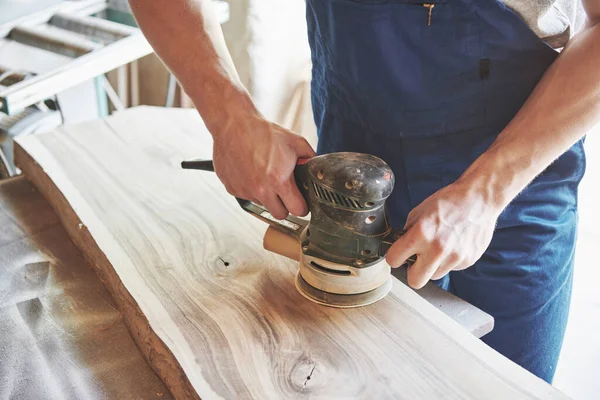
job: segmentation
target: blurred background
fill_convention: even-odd
[[[125,0],[0,0],[0,180],[19,174],[12,161],[12,141],[14,137],[47,131],[63,124],[74,124],[103,117],[126,108],[141,105],[152,105],[168,107],[193,107],[191,102],[139,32]],[[311,63],[306,34],[305,0],[213,0],[214,10],[219,16],[228,46],[242,80],[261,112],[268,118],[307,137],[314,147],[317,138],[310,103],[310,85]],[[597,288],[600,277],[597,249],[600,245],[600,219],[598,185],[600,178],[600,133],[595,129],[587,137],[588,169],[580,190],[581,220],[570,321],[554,385],[575,399],[596,399],[600,390],[600,292]]]

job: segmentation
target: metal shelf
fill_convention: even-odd
[[[7,23],[0,25],[0,36],[4,37],[3,41],[15,41],[27,46],[33,47],[72,58],[72,60],[51,70],[33,76],[28,74],[12,75],[10,85],[0,87],[0,111],[10,115],[20,111],[55,94],[152,53],[152,49],[138,28],[122,23],[110,21],[97,16],[110,8],[110,4],[105,0],[91,0],[75,1],[71,0],[52,6],[47,9]],[[0,76],[3,62],[0,58]],[[1,81],[0,85],[7,85],[6,81]]]

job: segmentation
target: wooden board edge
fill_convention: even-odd
[[[142,312],[136,301],[125,287],[106,256],[101,250],[87,228],[81,221],[59,189],[41,167],[37,166],[37,162],[21,147],[19,143],[15,142],[14,152],[16,165],[20,168],[25,176],[44,197],[55,211],[68,235],[82,253],[86,261],[94,268],[96,273],[114,300],[135,343],[148,363],[165,384],[176,399],[200,399],[188,378],[177,360],[165,344],[151,328],[146,317]]]

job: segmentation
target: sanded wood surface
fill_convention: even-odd
[[[436,307],[477,337],[482,337],[491,331],[494,325],[494,320],[492,316],[474,306],[458,297],[453,295],[437,286],[434,282],[429,282],[422,288],[417,290],[412,289],[428,302]],[[269,227],[264,236],[263,247],[268,250],[293,260],[300,261],[301,255],[301,246],[298,240],[278,230],[273,227]],[[406,268],[393,268],[392,275],[407,286],[407,272]]]
[[[185,158],[210,157],[211,143],[202,122],[193,110],[136,108],[102,121],[58,129],[54,132],[20,139],[16,154],[19,166],[53,205],[71,237],[93,263],[121,309],[135,341],[177,398],[278,399],[300,398],[429,399],[479,399],[564,398],[562,394],[492,350],[396,279],[389,296],[374,305],[353,309],[333,309],[308,302],[294,288],[293,278],[298,268],[296,263],[261,249],[265,224],[243,213],[213,174],[180,170],[179,163]]]

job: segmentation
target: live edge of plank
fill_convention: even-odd
[[[35,168],[36,162],[17,142],[15,148],[15,158],[18,162],[18,166],[26,176],[43,195],[50,203],[57,213],[66,231],[89,263],[95,267],[97,274],[115,301],[134,340],[144,357],[170,390],[174,397],[180,399],[200,399],[180,365],[169,349],[151,328],[146,317],[141,311],[137,303],[123,284],[103,252],[99,248],[94,239],[75,213],[62,193],[54,184],[41,168]]]
[[[248,266],[247,275],[267,279],[258,292],[254,286],[245,291],[257,301],[247,303],[250,316],[246,321],[255,322],[255,314],[277,317],[258,330],[254,347],[236,346],[240,359],[211,359],[212,351],[228,351],[231,347],[228,339],[216,346],[209,340],[193,354],[186,346],[172,347],[169,334],[177,331],[177,324],[168,324],[158,318],[154,303],[147,303],[135,292],[137,275],[124,281],[124,261],[119,252],[126,234],[114,238],[103,233],[104,222],[84,207],[91,200],[100,211],[105,208],[96,198],[104,193],[93,181],[102,175],[95,174],[92,165],[110,165],[107,155],[117,154],[111,161],[117,164],[127,156],[141,155],[138,165],[120,164],[120,169],[132,167],[131,184],[144,177],[151,182],[162,179],[159,186],[145,194],[150,195],[163,188],[176,192],[177,210],[190,210],[196,215],[197,199],[204,187],[191,182],[172,180],[175,162],[192,154],[186,147],[203,127],[199,119],[191,119],[192,114],[173,110],[137,109],[91,125],[106,133],[107,137],[98,138],[99,130],[71,132],[60,130],[53,134],[24,138],[16,148],[16,159],[28,178],[53,206],[70,236],[96,270],[124,314],[124,319],[142,353],[177,398],[217,397],[242,398],[241,389],[249,387],[254,398],[329,397],[334,393],[361,394],[361,398],[438,398],[443,388],[449,389],[446,396],[456,398],[564,398],[558,392],[490,349],[400,283],[392,288],[390,295],[377,306],[340,313],[309,303],[296,303],[300,295],[292,289],[292,276],[297,266],[272,259],[267,254],[260,260],[261,266],[278,266],[270,270]],[[272,338],[270,326],[277,323],[283,331],[274,339],[286,337],[289,329],[299,329],[298,341],[293,341],[294,352],[274,352],[274,364],[265,363],[261,337]],[[135,192],[124,192],[107,203],[123,213],[150,209],[150,214],[136,214],[138,224],[146,215],[151,221],[157,210],[168,213],[174,203],[169,201],[148,207],[142,202],[126,202]],[[219,292],[196,292],[188,284],[187,289],[206,301],[189,306],[215,306],[223,312],[237,309],[223,306]],[[204,377],[222,367],[243,368],[245,381],[233,373],[225,376],[232,385],[221,392],[214,390],[224,378],[216,374],[210,381]],[[239,323],[228,331],[230,339],[243,341],[244,324]],[[107,185],[129,183],[116,172],[102,182]],[[193,229],[183,229],[184,237],[203,234],[194,222]],[[216,313],[222,326],[229,326],[231,314]],[[215,194],[205,203],[218,208],[221,195]],[[318,363],[318,367],[309,382],[317,391],[304,390],[312,369]],[[316,318],[333,330],[325,334],[319,326],[312,323]],[[243,220],[247,233],[260,234],[255,227]],[[222,217],[207,213],[214,226],[223,221]],[[205,330],[202,315],[197,315],[193,322]],[[259,240],[246,248],[249,252],[254,246],[258,256]],[[171,293],[185,294],[176,283]],[[184,317],[178,322],[184,327],[192,322]],[[324,346],[332,344],[337,352],[329,353]],[[164,244],[162,236],[154,238],[159,247]],[[88,195],[88,200],[79,199],[79,190]],[[202,337],[197,335],[189,339],[195,345]],[[188,216],[173,220],[188,223]],[[148,257],[146,265],[154,265],[154,259]],[[268,367],[273,365],[278,368],[276,374]],[[314,343],[315,334],[324,334]],[[81,219],[89,224],[89,229],[81,224]],[[165,298],[182,299],[170,294]],[[117,140],[116,129],[122,130]],[[204,260],[205,252],[197,254]],[[229,223],[237,219],[231,216]]]

